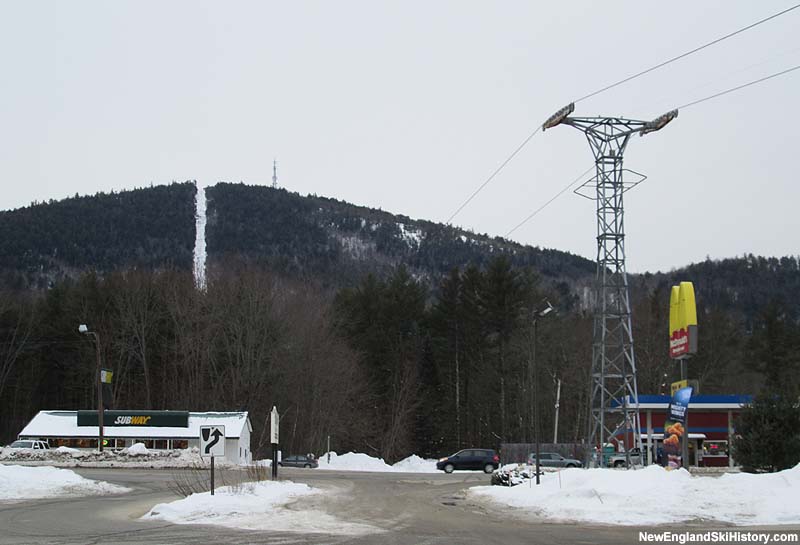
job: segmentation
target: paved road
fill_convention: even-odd
[[[80,475],[123,485],[133,489],[131,493],[115,496],[39,500],[0,505],[0,544],[46,543],[51,544],[155,544],[218,543],[291,545],[296,544],[400,545],[475,544],[529,545],[534,544],[611,544],[638,543],[638,529],[564,524],[550,524],[492,509],[486,504],[466,500],[465,491],[467,487],[488,483],[489,477],[480,473],[430,474],[359,473],[282,469],[282,477],[328,490],[329,494],[306,497],[291,508],[309,513],[309,525],[316,513],[324,512],[340,520],[377,527],[379,532],[358,536],[305,533],[302,528],[290,532],[239,531],[214,526],[182,525],[138,520],[155,504],[176,499],[168,487],[173,477],[168,470],[78,469]],[[708,531],[708,526],[698,526],[695,530]]]

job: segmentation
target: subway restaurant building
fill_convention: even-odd
[[[225,459],[235,464],[244,464],[252,462],[250,439],[252,428],[247,412],[134,411],[107,410],[103,412],[105,448],[115,450],[131,446],[135,443],[143,443],[148,449],[158,450],[184,449],[199,446],[200,426],[225,426]],[[52,449],[61,446],[82,449],[96,449],[99,435],[97,411],[40,411],[19,434],[19,439],[46,440]]]

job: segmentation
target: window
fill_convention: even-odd
[[[172,448],[175,449],[187,449],[188,447],[188,440],[173,440],[172,443]]]
[[[728,440],[707,440],[703,442],[702,451],[704,457],[713,457],[717,456],[722,457],[728,456]]]

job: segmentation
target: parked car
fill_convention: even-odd
[[[625,467],[627,464],[627,458],[625,452],[612,455],[608,459],[607,465],[610,467]],[[630,450],[630,461],[631,465],[643,465],[641,454],[640,448],[636,447]]]
[[[499,467],[500,457],[494,450],[488,449],[479,449],[471,448],[459,451],[449,456],[440,459],[436,464],[437,469],[442,470],[446,473],[451,473],[455,470],[482,470],[486,473],[491,473]]]
[[[318,468],[318,462],[316,458],[305,455],[291,455],[283,458],[277,463],[281,467]]]
[[[539,462],[540,467],[554,467],[575,468],[584,466],[580,460],[566,458],[557,453],[547,452],[541,452]],[[530,453],[527,464],[532,465],[536,465],[536,457],[535,453]]]
[[[46,441],[36,440],[17,440],[10,444],[7,448],[20,449],[35,449],[39,450],[50,449],[49,445]]]

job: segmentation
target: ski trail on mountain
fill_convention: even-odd
[[[201,290],[205,290],[206,286],[206,240],[205,236],[206,222],[206,201],[205,188],[201,187],[196,180],[195,183],[196,188],[195,205],[196,233],[194,252],[194,278],[197,289]]]

